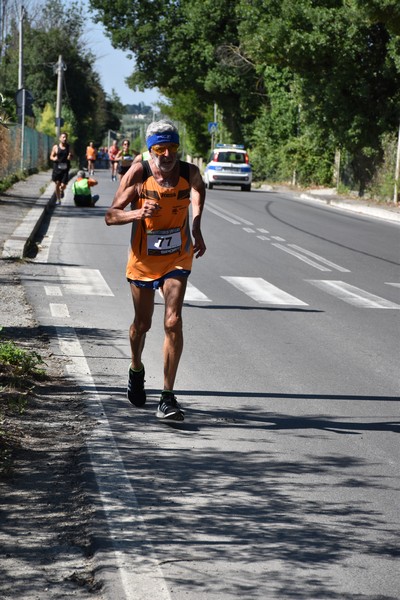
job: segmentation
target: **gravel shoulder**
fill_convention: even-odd
[[[91,420],[85,412],[82,394],[70,380],[63,375],[63,366],[52,353],[50,342],[37,325],[20,281],[18,261],[0,260],[0,313],[1,339],[11,340],[28,350],[37,351],[45,362],[46,379],[39,382],[28,395],[26,406],[22,414],[8,413],[2,427],[9,432],[8,448],[11,452],[8,468],[0,475],[0,600],[39,600],[73,598],[99,600],[104,598],[94,576],[95,567],[90,535],[94,512],[86,496],[81,467],[85,451],[85,438],[91,429]]]

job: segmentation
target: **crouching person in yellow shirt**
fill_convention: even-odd
[[[92,178],[87,178],[85,172],[81,169],[77,174],[77,178],[72,187],[72,191],[74,195],[74,202],[76,206],[94,206],[99,199],[99,195],[92,196],[91,191],[91,187],[97,185],[98,181]]]

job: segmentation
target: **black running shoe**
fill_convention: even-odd
[[[146,401],[146,393],[144,387],[145,377],[145,371],[144,366],[141,371],[133,371],[130,367],[129,374],[127,392],[127,396],[129,400],[133,405],[137,407],[143,407]]]
[[[162,391],[159,405],[156,414],[157,418],[166,420],[171,421],[175,421],[182,422],[184,419],[184,412],[173,393],[168,391]]]

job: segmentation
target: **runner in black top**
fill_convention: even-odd
[[[72,156],[68,142],[68,134],[64,132],[60,134],[59,144],[54,145],[50,157],[53,162],[53,166],[52,181],[55,182],[56,203],[61,205],[61,199],[64,195],[64,191],[68,183],[69,178],[70,162]]]

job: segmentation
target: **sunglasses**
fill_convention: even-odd
[[[160,156],[165,154],[167,150],[171,153],[175,153],[178,151],[179,145],[180,144],[172,143],[171,144],[161,145],[156,145],[152,146],[151,150],[157,155]]]

